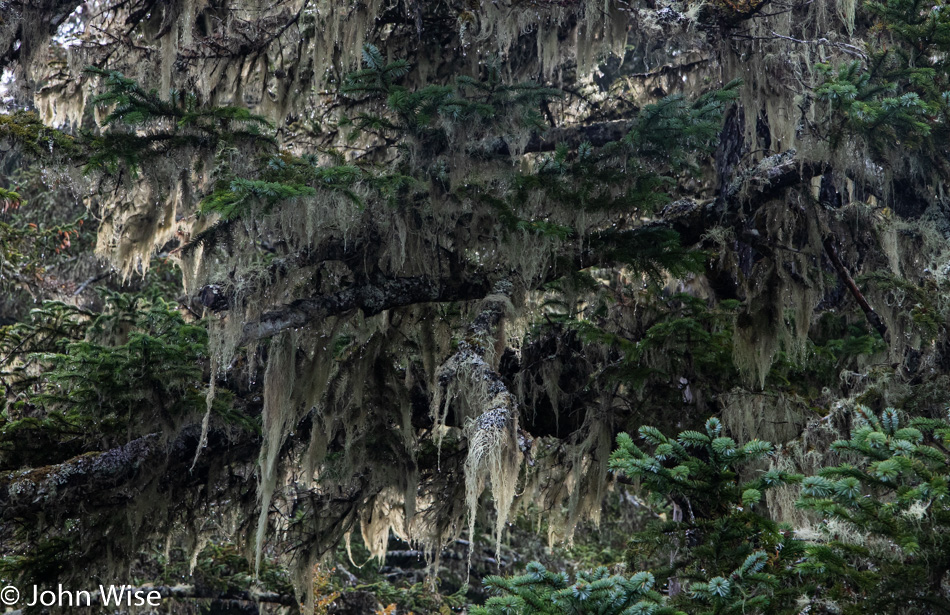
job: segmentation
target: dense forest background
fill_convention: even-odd
[[[950,613],[950,249],[950,7],[942,0],[356,0],[6,0],[0,11],[0,586],[88,589],[102,583],[157,589],[175,612],[438,613]]]

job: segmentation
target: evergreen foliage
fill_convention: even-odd
[[[143,435],[161,431],[170,436],[205,409],[206,388],[204,366],[207,356],[207,330],[199,324],[187,324],[175,308],[162,300],[149,301],[139,296],[105,291],[105,310],[95,315],[62,303],[47,303],[31,312],[31,320],[5,329],[0,336],[3,372],[8,394],[19,399],[0,414],[0,469],[11,471],[37,463],[54,464],[91,450],[106,450]],[[213,408],[225,418],[244,429],[259,430],[255,421],[230,407],[230,397],[223,392]],[[153,410],[143,414],[143,406]]]
[[[104,130],[100,135],[86,134],[87,159],[84,170],[88,172],[100,171],[111,174],[117,173],[121,164],[135,175],[143,164],[154,158],[183,148],[196,147],[214,151],[222,140],[229,144],[245,141],[265,143],[273,141],[261,130],[271,127],[266,118],[251,114],[246,108],[227,106],[200,106],[196,96],[176,93],[168,100],[162,98],[156,90],[145,91],[135,80],[126,77],[118,72],[89,67],[86,71],[102,79],[104,91],[92,99],[92,104],[108,111],[101,123],[103,128],[118,128],[114,130]]]
[[[605,568],[578,578],[572,586],[565,575],[547,572],[540,564],[531,564],[525,576],[486,579],[486,586],[499,596],[485,603],[488,613],[799,613],[805,604],[826,612],[853,613],[884,612],[939,612],[946,607],[945,577],[948,469],[946,439],[950,434],[950,419],[918,419],[903,427],[900,411],[888,407],[878,416],[863,406],[856,407],[851,438],[834,442],[832,449],[848,462],[820,469],[816,475],[804,476],[755,466],[774,452],[771,444],[754,440],[741,445],[722,435],[719,420],[708,419],[704,432],[686,430],[673,439],[650,427],[641,427],[640,436],[653,452],[644,452],[627,434],[621,434],[611,462],[613,469],[637,480],[645,491],[670,500],[683,518],[658,523],[630,539],[630,564],[635,567],[668,551],[671,565],[629,576],[609,576]],[[762,506],[766,490],[800,483],[799,507],[816,513],[817,532],[804,535],[770,521]],[[666,584],[668,592],[631,607],[629,589],[648,590]]]
[[[0,502],[0,581],[55,584],[83,578],[186,585],[212,603],[265,596],[277,606],[322,613],[358,594],[371,596],[360,612],[446,612],[480,596],[465,579],[489,573],[479,614],[936,613],[950,610],[947,501],[950,441],[950,200],[950,10],[921,0],[836,0],[673,2],[306,2],[55,2],[0,2]],[[552,545],[580,534],[605,512],[610,533],[631,522],[623,566],[586,571],[549,553],[523,570],[526,541],[502,547],[505,526],[544,528]],[[377,558],[386,571],[328,574],[316,562],[355,543],[361,560]],[[443,564],[445,597],[426,593]],[[615,545],[583,560],[599,563],[614,559]],[[392,565],[391,548],[419,570]],[[609,485],[620,504],[602,506]]]
[[[816,475],[804,478],[799,506],[816,513],[828,524],[834,522],[846,529],[840,534],[828,529],[828,542],[809,549],[809,556],[799,568],[821,580],[831,598],[846,605],[844,613],[897,611],[924,612],[945,610],[950,603],[943,585],[950,563],[947,559],[948,485],[950,478],[946,440],[950,433],[950,420],[946,418],[909,420],[894,408],[887,408],[878,415],[860,405],[856,410],[850,438],[837,441],[831,445],[846,463],[822,468]]]
[[[885,2],[867,2],[864,7],[875,21],[873,29],[879,42],[893,36],[897,45],[884,44],[875,49],[872,43],[865,57],[834,67],[826,63],[818,66],[819,82],[814,92],[816,98],[829,104],[832,110],[827,119],[826,137],[833,147],[839,147],[847,136],[855,134],[866,140],[872,152],[887,165],[893,162],[896,145],[918,148],[925,154],[921,158],[928,166],[945,164],[950,151],[946,148],[950,115],[950,84],[946,54],[950,46],[950,20],[945,6],[928,4],[919,0],[889,0]]]
[[[610,575],[607,569],[602,567],[590,572],[579,573],[572,584],[566,573],[552,573],[536,562],[528,565],[526,574],[511,578],[489,577],[484,580],[489,591],[498,595],[489,599],[484,606],[472,610],[473,615],[511,615],[529,613],[536,613],[540,615],[605,615],[609,614],[642,615],[677,615],[681,612],[662,605],[662,595],[655,590],[655,578],[649,572],[642,572],[628,578],[618,575]]]
[[[645,453],[626,433],[618,436],[618,447],[611,459],[611,468],[637,480],[648,492],[671,499],[680,518],[662,524],[631,541],[631,564],[656,555],[658,549],[666,548],[683,555],[670,557],[670,565],[659,569],[659,579],[670,584],[683,583],[684,594],[671,596],[672,604],[682,605],[687,612],[795,612],[795,602],[801,590],[788,579],[793,564],[803,553],[803,544],[761,512],[767,491],[802,481],[801,475],[774,470],[764,471],[763,463],[775,450],[769,442],[754,440],[741,445],[723,434],[720,421],[712,417],[706,423],[704,431],[683,431],[674,440],[653,427],[641,427],[640,436],[652,450],[652,454]],[[753,479],[743,479],[750,474],[758,475]]]

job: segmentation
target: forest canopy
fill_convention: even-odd
[[[351,613],[937,613],[950,611],[950,344],[950,201],[950,4],[908,0],[635,0],[360,0],[21,0],[0,3],[0,586],[115,585],[156,590],[173,611]]]

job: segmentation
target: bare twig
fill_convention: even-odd
[[[770,34],[775,38],[786,40],[800,44],[830,46],[838,49],[845,53],[862,59],[867,61],[867,55],[855,46],[844,43],[830,41],[824,37],[810,41],[798,39],[789,36],[781,35],[773,31]],[[758,38],[768,38],[766,37],[755,37]]]

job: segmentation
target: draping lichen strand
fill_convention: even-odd
[[[836,23],[853,33],[855,2],[821,0],[775,14],[702,16],[717,7],[637,9],[615,3],[485,3],[456,15],[462,57],[437,65],[393,24],[378,23],[392,6],[382,3],[285,3],[272,10],[257,2],[242,5],[220,20],[210,2],[172,2],[155,10],[117,67],[158,89],[165,100],[195,90],[201,103],[246,105],[276,120],[271,142],[234,143],[226,133],[210,150],[202,140],[157,154],[135,168],[100,171],[95,206],[102,208],[97,251],[116,265],[124,279],[146,271],[157,248],[181,262],[188,301],[211,320],[211,380],[199,449],[207,442],[216,381],[246,376],[250,390],[262,390],[263,441],[258,460],[260,510],[252,544],[259,564],[269,536],[294,536],[300,546],[298,586],[307,587],[312,563],[358,523],[371,556],[384,559],[391,534],[422,546],[431,560],[466,517],[474,551],[476,506],[487,487],[495,503],[495,550],[512,509],[526,454],[534,464],[525,475],[526,500],[549,512],[549,541],[569,540],[579,520],[598,517],[606,483],[606,464],[618,418],[655,402],[637,377],[584,400],[583,422],[563,438],[545,437],[531,448],[528,429],[538,402],[551,404],[557,434],[579,396],[562,390],[566,360],[545,360],[533,384],[521,373],[514,395],[500,369],[505,351],[518,357],[520,340],[538,323],[616,317],[612,331],[637,331],[627,346],[601,335],[587,351],[591,387],[615,382],[617,365],[679,381],[675,420],[690,421],[698,408],[719,410],[727,430],[741,441],[757,435],[785,445],[773,462],[777,468],[814,470],[827,463],[826,446],[844,427],[837,408],[826,418],[808,422],[810,410],[840,396],[910,404],[912,386],[879,367],[885,360],[921,380],[939,369],[938,340],[947,316],[947,231],[940,190],[926,190],[920,224],[893,217],[891,181],[915,162],[895,159],[885,166],[866,138],[850,135],[835,149],[815,130],[829,101],[809,94],[826,75],[817,65],[864,55],[846,43]],[[426,86],[441,88],[449,74],[481,75],[487,53],[500,55],[506,82],[530,75],[578,86],[565,100],[545,100],[543,122],[563,124],[626,113],[600,107],[615,93],[637,108],[670,92],[694,93],[725,75],[743,75],[737,168],[747,167],[711,206],[711,178],[660,177],[647,196],[679,181],[693,212],[714,209],[722,225],[704,234],[704,247],[716,247],[715,267],[736,284],[731,358],[747,385],[718,396],[689,381],[673,335],[661,343],[639,335],[663,318],[670,294],[683,292],[711,305],[719,291],[701,274],[647,291],[649,278],[638,271],[585,269],[582,291],[548,290],[543,298],[570,308],[545,312],[534,292],[567,262],[588,264],[590,238],[635,226],[653,211],[591,211],[518,184],[539,169],[570,164],[574,151],[549,153],[540,128],[498,105],[493,117],[457,120],[443,107],[434,119],[385,106]],[[841,236],[840,257],[885,323],[893,342],[886,350],[836,356],[842,378],[815,391],[770,391],[785,369],[808,361],[819,315],[853,307],[823,260],[823,239]],[[331,91],[358,64],[365,39],[381,43],[388,63],[408,54],[416,70],[377,101],[359,107],[371,129],[352,136],[352,104]],[[36,94],[37,108],[46,123],[81,126],[89,90],[55,78]],[[472,287],[505,276],[480,302],[441,296],[445,283],[474,273]],[[714,55],[703,19],[744,19],[746,38],[723,40]],[[804,168],[816,158],[841,198],[825,200],[816,175],[810,186]],[[259,337],[247,334],[265,318],[302,304],[310,306]],[[767,496],[776,517],[794,518],[791,490],[777,489]],[[769,182],[795,165],[804,179],[789,190]],[[95,45],[69,52],[70,68],[97,60]],[[183,119],[165,120],[130,130],[159,137]],[[44,62],[35,44],[23,48],[24,71]],[[942,379],[934,384],[912,403],[937,404]],[[406,300],[407,278],[424,277],[425,292]],[[434,464],[418,452],[431,433],[438,445]],[[936,181],[922,170],[913,179],[928,189]],[[13,483],[13,496],[30,495],[25,484]],[[597,65],[606,52],[615,53],[614,65]],[[649,47],[662,32],[668,48]],[[293,184],[287,167],[308,178]],[[46,36],[26,25],[33,43]],[[87,17],[92,32],[104,17]],[[10,31],[5,14],[0,44]],[[195,35],[199,20],[212,30]]]
[[[275,84],[260,67],[274,61],[287,65],[306,57],[321,58],[313,63],[313,74],[320,75],[348,70],[358,64],[362,40],[373,32],[374,22],[384,7],[378,3],[351,7],[329,3],[306,6],[293,3],[276,9],[281,17],[294,16],[286,32],[277,27],[277,14],[260,16],[260,8],[253,3],[228,14],[228,20],[212,19],[213,8],[201,2],[171,3],[151,17],[146,28],[155,38],[157,63],[143,62],[135,55],[119,60],[127,63],[128,74],[144,82],[159,81],[158,95],[165,98],[173,88],[180,93],[198,87],[202,103],[247,105],[253,110],[275,113],[267,104],[275,99],[274,89],[282,95],[275,98],[292,99],[292,92],[307,92],[305,88]],[[100,252],[113,260],[125,275],[146,269],[152,252],[177,234],[186,237],[202,229],[191,229],[196,202],[209,188],[205,181],[183,172],[179,185],[169,191],[166,170],[152,174],[150,194],[129,194],[125,206],[112,207],[100,234]],[[582,32],[576,45],[566,47],[589,56],[582,74],[592,69],[590,61],[604,51],[620,49],[626,40],[625,15],[608,13],[596,2],[569,9],[554,7],[524,12],[513,6],[486,5],[476,17],[483,35],[476,37],[492,50],[507,54],[531,30],[537,27],[539,46],[566,21]],[[241,29],[256,18],[267,26],[259,37],[263,45],[269,32],[284,32],[259,49],[261,55],[255,60],[204,53],[207,38],[193,36],[196,22],[211,23],[222,31],[214,33],[225,46],[249,34]],[[330,202],[303,217],[285,218],[290,236],[312,237],[321,230],[313,227],[314,216],[334,216],[349,209]],[[402,240],[386,252],[394,264],[405,266],[407,228],[398,218],[393,221]],[[86,33],[102,26],[99,21],[123,17],[121,9],[117,15],[82,13]],[[195,163],[186,152],[168,163],[179,169],[189,168]],[[516,153],[528,137],[527,131],[509,135],[510,144]],[[67,54],[91,54],[90,47],[69,47]],[[304,32],[303,47],[291,45],[294,34]],[[296,103],[283,102],[278,117],[288,114]],[[70,62],[70,66],[92,64],[97,58],[83,56],[82,61]],[[302,65],[293,72],[297,79],[309,72]],[[544,254],[544,250],[521,250],[512,254]],[[555,35],[550,48],[565,48]],[[76,90],[85,102],[89,87]],[[77,113],[69,113],[71,123],[78,124]],[[560,63],[548,62],[544,70],[551,70]],[[298,103],[309,105],[313,102],[304,96]],[[518,15],[518,23],[513,25],[511,15]],[[534,241],[536,237],[526,234],[525,241]],[[313,55],[302,51],[312,45]],[[425,79],[421,68],[414,73]]]
[[[617,410],[610,407],[615,400],[604,398],[601,408],[588,412],[580,428],[567,439],[539,438],[531,447],[531,464],[525,471],[524,486],[519,497],[521,511],[530,516],[536,516],[539,525],[546,524],[548,548],[552,548],[557,544],[572,543],[580,522],[588,521],[599,524],[604,497],[608,486],[608,461],[613,444],[612,435],[612,417]]]
[[[280,451],[289,431],[296,425],[299,419],[299,409],[294,406],[293,399],[296,365],[295,357],[296,351],[294,336],[285,334],[275,340],[272,346],[264,376],[263,440],[260,455],[259,499],[261,508],[255,538],[255,565],[259,567],[270,514],[270,510],[278,481],[278,465],[280,458]]]
[[[500,552],[501,537],[509,516],[517,487],[523,457],[517,438],[518,420],[507,407],[501,406],[486,410],[475,419],[470,420],[465,430],[468,447],[468,453],[465,463],[466,487],[465,491],[469,517],[468,528],[472,547],[469,551],[470,562],[475,543],[475,515],[479,497],[484,486],[486,477],[490,483],[495,509],[495,552]]]
[[[475,544],[474,528],[476,507],[487,480],[495,503],[496,521],[496,550],[500,548],[501,535],[510,512],[519,477],[523,456],[518,437],[518,407],[514,397],[489,361],[495,362],[495,347],[504,330],[501,322],[512,309],[510,298],[515,287],[509,280],[500,280],[485,299],[469,327],[467,339],[459,343],[457,351],[438,369],[436,385],[439,391],[456,391],[449,399],[444,393],[433,396],[432,412],[440,442],[450,405],[454,402],[457,424],[464,425],[463,432],[468,448],[464,465],[465,479],[465,497],[469,518],[468,524],[472,550]]]

